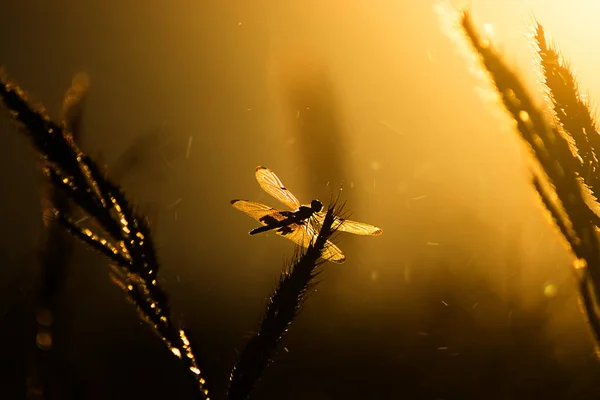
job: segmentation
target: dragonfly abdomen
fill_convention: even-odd
[[[301,207],[298,211],[294,212],[284,211],[281,212],[281,215],[285,215],[287,217],[285,219],[279,220],[271,216],[265,216],[259,219],[259,221],[266,225],[258,227],[250,231],[249,234],[252,235],[276,229],[282,229],[288,227],[293,224],[296,224],[310,217],[312,213],[309,208]],[[307,214],[307,209],[309,211]]]
[[[252,229],[249,233],[251,235],[253,235],[271,230],[278,228],[280,226],[267,225],[265,226],[263,226]]]

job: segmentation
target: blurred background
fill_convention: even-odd
[[[27,0],[4,2],[0,16],[0,65],[57,119],[73,75],[85,71],[90,80],[80,143],[84,150],[102,158],[110,170],[149,131],[161,136],[121,180],[131,199],[153,216],[164,285],[171,294],[176,315],[184,320],[192,341],[210,369],[206,372],[216,387],[224,388],[237,353],[256,325],[293,244],[272,235],[248,236],[256,222],[229,206],[230,199],[242,198],[279,206],[254,181],[254,168],[261,164],[273,169],[303,203],[315,198],[327,201],[343,185],[343,197],[355,219],[380,226],[385,234],[377,238],[340,235],[338,243],[349,259],[344,265],[326,264],[323,278],[285,339],[281,351],[254,393],[255,399],[465,399],[598,398],[600,365],[578,306],[569,257],[555,229],[548,222],[530,186],[526,153],[508,118],[496,107],[487,82],[471,70],[474,64],[445,32],[431,0],[279,1],[103,1]],[[189,389],[173,358],[108,277],[106,260],[77,243],[55,318],[53,356],[57,399],[185,399]],[[40,162],[29,143],[4,114],[0,116],[1,225],[0,266],[0,391],[6,399],[24,397],[30,348],[31,309],[42,227]],[[543,105],[544,100],[527,32],[535,16],[569,60],[593,103],[600,97],[599,59],[595,45],[600,7],[595,0],[471,0],[468,4],[480,29],[487,29]]]

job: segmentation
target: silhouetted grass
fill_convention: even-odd
[[[600,166],[597,152],[600,148],[600,136],[597,131],[596,124],[590,110],[588,101],[583,99],[579,91],[577,82],[567,62],[565,62],[554,46],[550,44],[541,24],[536,23],[535,30],[535,39],[538,46],[539,62],[544,74],[546,88],[556,116],[558,120],[563,127],[566,134],[571,137],[581,159],[581,167],[578,172],[593,192],[597,194],[598,182],[600,178]]]
[[[248,398],[252,389],[256,384],[263,372],[272,361],[276,351],[277,346],[299,312],[308,293],[314,285],[314,279],[320,272],[319,267],[324,261],[319,258],[327,242],[335,232],[333,225],[335,216],[340,213],[334,202],[328,209],[322,226],[316,239],[306,250],[300,250],[294,256],[290,265],[283,268],[278,286],[270,298],[259,329],[251,338],[243,349],[231,374],[228,400],[243,400]]]
[[[149,323],[172,351],[183,363],[197,384],[198,398],[209,399],[204,379],[184,330],[176,326],[172,318],[167,293],[158,285],[157,276],[159,266],[151,234],[144,218],[136,213],[125,198],[120,188],[107,179],[93,160],[78,148],[71,133],[62,126],[51,121],[42,107],[35,108],[28,102],[24,93],[19,87],[2,75],[0,82],[0,97],[20,127],[32,140],[34,145],[41,153],[46,165],[44,169],[54,187],[62,189],[74,202],[102,227],[107,238],[101,237],[99,233],[81,227],[68,216],[57,209],[52,210],[54,217],[64,225],[76,236],[92,247],[109,257],[113,262],[113,280],[121,286],[136,306],[143,320]]]
[[[563,123],[564,135],[559,128],[559,121],[549,121],[533,102],[518,75],[505,62],[489,41],[482,39],[473,25],[469,12],[463,12],[461,18],[462,29],[492,80],[504,106],[516,123],[517,130],[532,150],[533,156],[541,168],[541,172],[534,172],[533,185],[576,259],[575,266],[585,312],[597,344],[600,345],[600,320],[598,310],[598,300],[600,296],[600,251],[596,230],[597,216],[590,207],[595,205],[584,182],[582,165],[595,169],[595,151],[591,141],[593,121],[585,104],[581,102],[573,76],[556,62],[556,53],[551,53],[541,37],[543,30],[539,26],[537,32],[547,77],[547,81],[558,117]],[[572,151],[577,151],[580,144],[581,159]],[[568,138],[573,138],[574,145],[569,145]],[[574,128],[575,132],[567,131]]]
[[[158,284],[159,265],[152,236],[146,219],[129,204],[121,188],[110,180],[93,159],[80,150],[75,140],[80,134],[83,91],[78,98],[72,91],[67,97],[62,124],[55,124],[41,107],[34,108],[19,87],[3,75],[0,79],[0,97],[22,131],[26,133],[42,156],[45,172],[50,181],[50,209],[45,211],[47,226],[53,229],[42,259],[46,273],[42,280],[41,302],[43,311],[50,306],[64,280],[70,252],[55,253],[71,243],[63,237],[58,236],[57,224],[61,224],[73,235],[111,260],[111,280],[125,291],[128,298],[136,307],[142,319],[148,323],[185,367],[195,381],[197,398],[209,400],[208,386],[185,331],[173,322],[168,295]],[[319,272],[322,252],[337,227],[332,226],[335,218],[341,212],[336,200],[331,202],[318,235],[307,249],[297,251],[291,265],[285,266],[276,290],[270,299],[259,330],[246,345],[232,373],[228,399],[247,399],[266,368],[273,360],[278,345],[298,313]],[[141,152],[139,146],[133,146],[125,156],[122,170],[117,171],[120,178],[136,161],[136,155]],[[76,223],[71,215],[78,213],[87,216]],[[45,326],[51,314],[46,313],[39,323]],[[88,218],[94,228],[89,229],[81,225]],[[43,386],[40,382],[32,391],[43,393]]]

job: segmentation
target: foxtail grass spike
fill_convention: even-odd
[[[537,22],[535,32],[535,38],[539,49],[538,52],[540,65],[544,73],[545,83],[556,116],[564,128],[565,132],[572,137],[582,161],[580,175],[595,193],[600,177],[600,167],[598,157],[598,151],[600,151],[600,136],[597,130],[595,121],[588,105],[580,93],[577,82],[568,64],[563,59],[554,46],[549,43],[542,25]]]
[[[124,278],[119,286],[126,289],[127,296],[136,306],[143,320],[147,321],[182,363],[195,382],[197,399],[209,400],[207,385],[185,332],[172,321],[168,296],[159,285],[157,277],[159,266],[150,232],[143,216],[137,214],[126,199],[120,187],[109,181],[94,161],[78,148],[68,128],[69,122],[60,124],[53,123],[42,108],[33,109],[22,90],[3,75],[0,79],[0,98],[23,130],[29,137],[46,162],[46,170],[53,185],[59,188],[106,231],[113,242],[121,245],[116,254],[108,255],[112,262],[116,262]],[[83,230],[71,223],[66,215],[59,214],[61,220],[72,232],[94,248],[104,253],[111,251],[94,232]]]
[[[558,216],[557,223],[577,261],[577,274],[583,273],[585,277],[581,282],[580,292],[584,301],[586,315],[591,316],[589,325],[592,330],[597,346],[600,338],[600,325],[594,323],[599,320],[597,309],[600,296],[600,250],[594,222],[595,216],[586,201],[585,188],[579,178],[578,171],[581,165],[572,152],[568,142],[555,125],[547,121],[540,110],[536,107],[517,75],[508,67],[489,41],[482,39],[475,29],[468,13],[464,11],[461,22],[463,31],[495,85],[505,107],[517,124],[517,129],[522,137],[530,146],[535,157],[545,174],[549,184],[556,193],[556,206],[546,207],[553,216],[561,215],[558,210],[564,210],[565,219]],[[536,188],[541,195],[544,203],[549,202],[550,197],[540,192],[541,186]],[[567,227],[573,230],[571,235]]]
[[[319,267],[324,261],[320,258],[327,242],[335,232],[334,223],[335,217],[340,211],[334,202],[328,208],[326,216],[316,239],[305,251],[300,250],[295,255],[290,266],[286,266],[282,272],[278,286],[270,298],[259,328],[244,347],[230,376],[230,383],[227,400],[242,400],[247,399],[265,370],[272,361],[281,340],[298,314],[305,299],[312,286],[315,284],[314,279],[320,272]]]
[[[535,37],[538,48],[539,63],[544,75],[544,81],[547,93],[554,109],[554,116],[561,125],[566,136],[570,139],[571,147],[579,157],[580,163],[577,172],[584,184],[582,188],[586,202],[594,212],[593,219],[596,226],[600,226],[600,205],[597,198],[600,191],[600,166],[598,155],[600,148],[600,135],[597,130],[596,122],[592,115],[589,105],[589,101],[585,100],[581,94],[577,82],[571,69],[554,46],[550,44],[546,34],[541,24],[536,23],[535,30]]]

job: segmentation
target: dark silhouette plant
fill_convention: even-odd
[[[588,102],[580,94],[576,80],[568,65],[553,46],[549,43],[542,26],[536,22],[534,38],[538,48],[539,64],[545,75],[545,88],[553,108],[553,113],[548,116],[536,105],[516,72],[507,65],[499,51],[495,49],[490,40],[482,37],[474,26],[469,11],[460,12],[460,28],[465,35],[473,50],[479,57],[483,69],[487,71],[504,107],[515,122],[517,131],[528,145],[539,168],[532,169],[532,183],[550,217],[561,233],[575,259],[574,268],[584,312],[595,340],[596,348],[600,350],[600,250],[597,232],[599,228],[598,203],[596,197],[599,190],[600,168],[598,156],[600,149],[600,136]]]
[[[45,214],[49,224],[60,223],[73,235],[109,259],[112,279],[126,294],[129,301],[135,305],[142,319],[150,325],[171,351],[181,362],[194,382],[196,398],[208,400],[215,391],[205,377],[206,361],[196,354],[186,332],[179,321],[174,320],[167,292],[161,286],[158,280],[160,266],[147,218],[133,208],[118,184],[113,182],[93,158],[81,151],[76,142],[77,126],[67,121],[80,121],[81,107],[76,117],[65,117],[66,123],[54,123],[42,107],[34,107],[21,89],[3,74],[0,78],[0,97],[21,131],[27,134],[42,157],[45,173],[49,180],[53,193],[57,193]],[[326,242],[335,234],[334,217],[340,215],[342,208],[335,199],[331,202],[318,235],[307,249],[297,249],[291,262],[285,265],[278,286],[270,298],[259,329],[243,349],[232,373],[227,399],[247,399],[266,367],[273,361],[279,343],[298,313],[311,288],[316,284],[315,279],[324,260],[320,258]],[[77,221],[71,216],[76,213],[86,215],[85,221]],[[54,261],[66,266],[67,259],[59,258]],[[71,209],[65,206],[67,199],[73,203]],[[42,396],[44,388],[39,385],[36,388]],[[52,282],[43,281],[48,287],[54,287]],[[43,300],[40,304],[45,305],[49,301]],[[129,163],[121,169],[128,169]],[[80,107],[81,102],[73,102]]]

